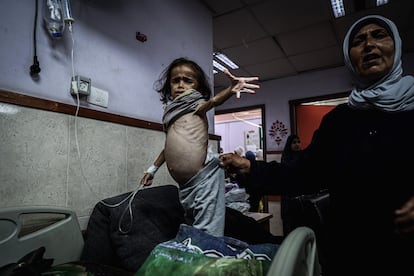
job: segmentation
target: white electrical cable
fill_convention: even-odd
[[[68,137],[67,142],[68,140],[67,151],[67,162],[66,179],[66,193],[65,202],[65,206],[68,207],[69,182],[69,178],[70,162],[70,120],[69,118],[68,125]]]
[[[98,196],[90,186],[84,174],[83,167],[81,161],[81,156],[78,137],[78,116],[80,108],[80,100],[79,95],[77,92],[77,84],[74,85],[72,80],[72,83],[72,87],[75,92],[76,90],[76,101],[77,99],[76,109],[74,117],[74,131],[76,148],[78,156],[81,175],[86,185],[95,197],[99,200],[101,199]],[[69,31],[71,36],[72,44],[71,55],[72,75],[72,79],[73,81],[74,79],[75,74],[74,57],[75,39],[74,38],[72,26],[72,22],[66,22],[69,26]],[[67,188],[68,186],[68,179],[69,177],[67,175]],[[70,173],[68,169],[67,174]],[[68,153],[69,155],[69,150]]]
[[[113,204],[106,203],[103,199],[99,202],[108,207],[113,208],[117,207],[121,205],[126,201],[129,199],[128,205],[125,208],[120,217],[118,225],[118,229],[122,234],[126,234],[131,230],[133,223],[133,218],[132,203],[136,196],[138,192],[142,188],[141,185],[137,185],[139,186],[132,192],[122,200],[120,202]],[[129,229],[125,230],[122,229],[122,222],[127,211],[128,211],[130,219]],[[126,129],[125,133],[127,142],[126,144],[128,144],[128,133]],[[126,157],[126,162],[128,159],[126,155]],[[140,199],[144,200],[143,198]],[[128,154],[128,152],[125,153]]]
[[[104,200],[99,201],[104,205],[111,208],[114,208],[119,206],[129,199],[128,205],[125,208],[120,217],[118,225],[118,229],[121,233],[126,234],[131,230],[133,223],[133,218],[132,203],[137,193],[141,190],[139,185],[138,187],[125,198],[119,202],[114,204],[111,204],[104,202]],[[122,221],[127,211],[128,211],[130,219],[129,229],[125,230],[122,229]]]
[[[73,81],[75,76],[74,61],[74,50],[75,42],[72,29],[72,23],[70,22],[68,22],[69,27],[69,31],[71,35],[72,42],[71,57],[72,73],[72,79]]]
[[[68,148],[67,153],[68,151],[67,163],[66,182],[66,208],[68,205],[68,201],[69,185],[69,181],[70,161],[70,122],[69,120],[68,127]],[[74,76],[74,43],[75,45],[74,37],[73,35],[71,22],[69,22],[69,31],[71,36],[72,42],[71,56],[71,60],[72,76]],[[76,128],[76,117],[78,112],[79,106],[79,100],[78,103],[75,115],[75,137],[77,137]],[[73,87],[73,82],[72,85]]]
[[[95,197],[104,205],[111,208],[114,208],[119,206],[129,199],[128,204],[122,213],[119,222],[118,229],[121,233],[126,234],[131,230],[133,220],[132,203],[136,195],[141,187],[140,185],[126,197],[126,198],[115,204],[111,204],[107,203],[100,199],[89,184],[84,174],[83,167],[81,161],[80,147],[79,146],[77,131],[78,129],[77,120],[80,107],[80,102],[79,93],[77,93],[77,84],[75,80],[74,55],[74,50],[75,42],[73,34],[72,25],[72,21],[67,21],[69,31],[71,35],[72,41],[71,57],[72,73],[72,88],[76,93],[77,104],[74,119],[74,131],[76,147],[78,155],[79,163],[80,167],[81,175],[86,185]],[[130,225],[129,229],[125,230],[122,229],[122,221],[128,210],[130,221]],[[68,158],[67,176],[66,207],[68,204],[68,196],[69,166],[69,156]],[[149,169],[154,175],[158,168],[158,167],[153,165]],[[67,154],[69,155],[69,149]]]
[[[132,203],[136,196],[139,191],[144,188],[140,185],[138,185],[138,187],[122,200],[120,202],[113,204],[106,203],[104,200],[100,200],[100,204],[101,203],[107,207],[113,208],[118,207],[123,204],[123,203],[129,199],[129,201],[127,205],[121,215],[118,225],[118,229],[122,234],[126,234],[131,230],[133,223],[133,219]],[[128,211],[130,220],[129,229],[125,229],[127,230],[122,229],[122,222],[127,211]],[[125,133],[127,142],[126,144],[128,144],[128,133],[126,129]],[[128,159],[126,155],[126,157],[126,162]],[[142,197],[141,200],[145,200]],[[125,153],[128,154],[128,152]]]

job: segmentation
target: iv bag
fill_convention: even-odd
[[[62,37],[64,31],[65,25],[63,18],[63,13],[62,9],[61,0],[44,0],[43,15],[43,16],[45,27],[49,33],[54,39],[58,39]]]

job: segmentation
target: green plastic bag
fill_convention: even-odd
[[[160,244],[155,247],[149,256],[134,276],[143,276],[166,275],[170,276],[197,275],[207,275],[211,276],[215,275],[226,276],[224,275],[251,276],[261,276],[266,274],[271,262],[252,259],[240,259],[228,257],[218,258],[205,256],[204,254],[188,251],[190,250],[182,251],[174,248],[164,247]]]

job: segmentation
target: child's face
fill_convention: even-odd
[[[197,90],[199,84],[195,77],[195,75],[193,71],[190,66],[185,65],[181,65],[172,69],[171,74],[171,79],[170,83],[171,89],[171,95],[175,100],[175,98],[189,89],[193,89]]]

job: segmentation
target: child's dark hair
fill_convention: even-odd
[[[180,57],[171,62],[171,63],[161,74],[159,79],[155,83],[155,87],[156,91],[160,93],[160,100],[165,104],[170,100],[171,92],[170,82],[171,80],[171,73],[174,68],[182,65],[186,65],[192,68],[195,74],[195,76],[198,82],[198,86],[197,91],[199,91],[206,100],[210,99],[211,95],[211,90],[208,78],[202,69],[198,64],[193,61],[183,57]]]

